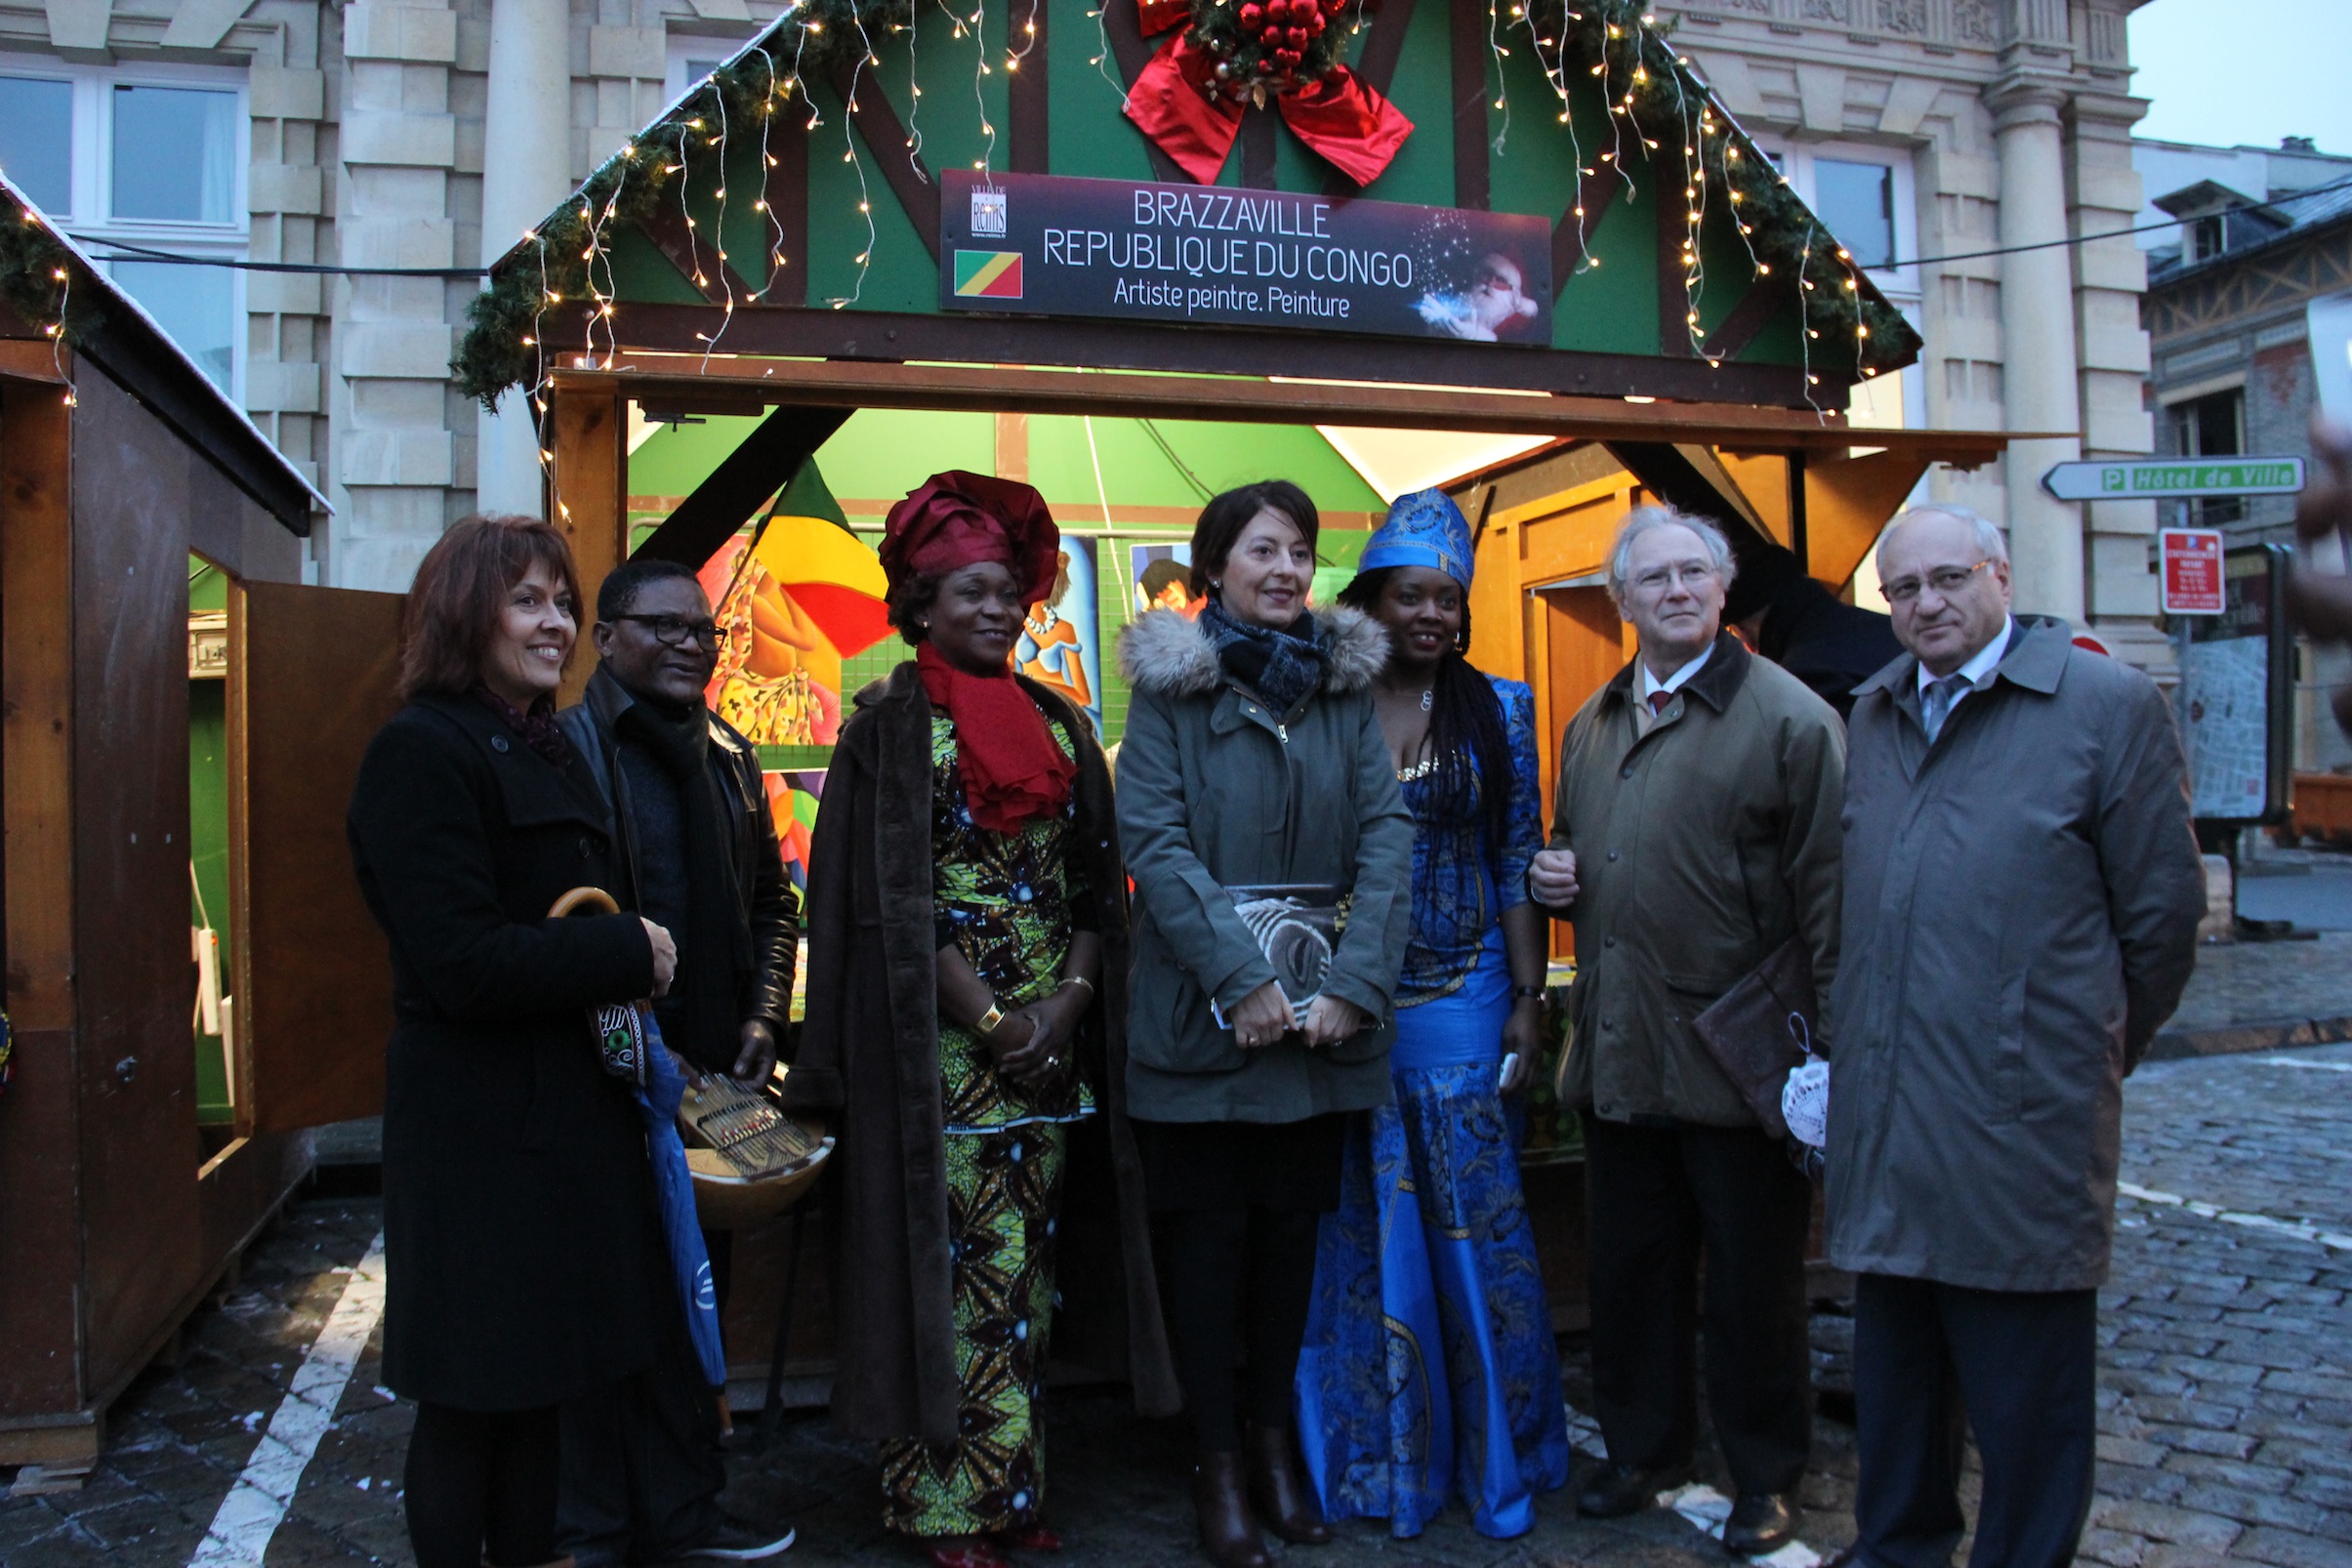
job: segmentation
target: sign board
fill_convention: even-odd
[[[2222,559],[2224,607],[2219,615],[2189,623],[2178,700],[2190,762],[2193,816],[2207,822],[2250,824],[2282,821],[2288,809],[2291,755],[2292,638],[2283,606],[2289,553],[2284,547],[2263,545],[2227,551]]]
[[[2226,610],[2223,572],[2223,536],[2219,530],[2194,529],[2163,529],[2159,535],[2162,569],[2162,608],[2166,614],[2219,615]]]
[[[1550,224],[1539,217],[1276,191],[956,170],[941,172],[940,305],[942,309],[1209,323],[1549,347],[1551,336]]]
[[[2304,460],[2296,456],[2166,459],[2061,463],[2043,475],[2042,485],[2053,498],[2067,502],[2166,498],[2220,497],[2299,493],[2304,487]]]

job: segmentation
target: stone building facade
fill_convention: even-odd
[[[2170,656],[2148,628],[2158,600],[2149,556],[2155,509],[2144,503],[2059,504],[2039,488],[2040,474],[2058,460],[2149,452],[2153,432],[2142,394],[2150,358],[2138,312],[2146,267],[2127,230],[2143,201],[2129,136],[2146,103],[2131,97],[2125,24],[2138,0],[1666,0],[1657,9],[1679,19],[1678,40],[1744,126],[1788,156],[1799,190],[1843,236],[1837,200],[1804,175],[1827,158],[1888,163],[1899,266],[1875,272],[1925,337],[1921,363],[1902,378],[1900,424],[2051,433],[2052,438],[2017,442],[1999,466],[1932,478],[1931,494],[1967,505],[2009,529],[2019,606],[2099,626],[2127,656],[2163,669]],[[2032,245],[2044,248],[1973,258],[1970,253]],[[2114,239],[2051,244],[2108,232]]]
[[[1934,479],[1935,490],[2009,526],[2021,605],[2111,627],[2136,656],[2166,657],[2145,627],[2155,605],[2148,504],[2056,504],[2034,481],[2064,457],[2149,451],[2142,254],[2130,239],[2049,244],[2127,227],[2142,199],[2128,136],[2144,105],[2130,97],[2125,22],[2140,0],[1660,0],[1680,44],[1842,237],[1867,236],[1882,285],[1925,332],[1923,363],[1873,392],[1865,420],[2052,433],[2016,447],[2001,467]],[[0,0],[0,77],[67,73],[108,86],[179,69],[238,93],[246,120],[238,225],[210,241],[254,260],[427,269],[469,268],[511,243],[684,84],[686,71],[775,15],[774,0]],[[446,366],[474,282],[427,275],[350,277],[250,272],[234,285],[233,387],[257,419],[337,506],[314,550],[320,581],[399,588],[445,522],[479,505],[530,507],[536,495],[535,451],[520,420],[485,420],[448,385]],[[2024,244],[2046,248],[1973,260],[1916,262]],[[110,215],[74,211],[68,227],[90,232]]]
[[[2143,308],[2155,357],[2150,389],[2157,452],[2177,456],[2310,455],[2309,421],[2322,400],[2322,365],[2345,366],[2352,316],[2352,188],[2337,188],[2352,173],[2352,159],[2336,159],[2332,170],[2301,171],[2311,192],[2238,189],[2208,178],[2176,191],[2150,193],[2182,221],[2179,238],[2160,247]],[[2305,644],[2300,651],[2294,717],[2296,763],[2299,770],[2352,770],[2352,747],[2329,715],[2329,697],[2352,679],[2352,654]],[[2164,526],[2221,527],[2230,545],[2292,542],[2293,496],[2159,502]]]

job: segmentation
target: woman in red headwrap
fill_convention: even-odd
[[[798,1105],[839,1111],[844,1216],[833,1417],[850,1433],[881,1439],[887,1526],[918,1538],[941,1568],[996,1568],[1004,1547],[1050,1549],[1038,1406],[1048,1343],[1093,1369],[1127,1364],[1143,1414],[1172,1414],[1179,1400],[1160,1320],[1139,1166],[1124,1114],[1127,921],[1107,765],[1085,717],[1060,696],[1010,668],[1028,609],[1051,590],[1059,536],[1038,492],[1023,484],[957,472],[937,475],[891,511],[882,551],[891,619],[917,656],[858,695],[825,778],[809,871],[807,1012],[786,1094]],[[1072,1310],[1055,1320],[1057,1264]]]

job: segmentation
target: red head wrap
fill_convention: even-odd
[[[1051,591],[1058,569],[1058,531],[1040,493],[1028,484],[959,471],[936,474],[890,510],[878,556],[893,588],[911,574],[941,575],[983,560],[1005,564],[1022,590],[1024,603],[1042,602]]]
[[[957,668],[927,640],[917,648],[917,669],[933,707],[954,719],[967,805],[978,826],[1007,835],[1067,807],[1076,767],[1064,754],[1038,706],[1004,668],[983,676]],[[1024,606],[1046,599],[1059,571],[1058,531],[1040,493],[1024,483],[956,471],[935,475],[889,512],[879,557],[893,591],[912,574],[941,575],[983,560],[1004,564],[1020,587]]]

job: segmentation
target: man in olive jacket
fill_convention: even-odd
[[[1595,1405],[1611,1463],[1583,1485],[1579,1506],[1597,1517],[1631,1513],[1688,1478],[1694,1442],[1694,1297],[1703,1237],[1706,1256],[1706,1370],[1712,1414],[1738,1493],[1724,1541],[1736,1552],[1770,1553],[1795,1536],[1794,1494],[1808,1459],[1810,1391],[1803,1265],[1812,1189],[1702,1043],[1693,1020],[1792,937],[1801,938],[1820,987],[1836,970],[1843,737],[1836,713],[1796,679],[1719,629],[1732,564],[1728,543],[1712,524],[1656,507],[1630,514],[1609,556],[1609,590],[1639,638],[1639,656],[1583,707],[1564,733],[1550,847],[1535,856],[1530,892],[1576,928],[1575,1041],[1560,1097],[1584,1110]]]
[[[1957,1495],[1962,1411],[1979,1446],[1984,1479],[1972,1564],[2036,1568],[2071,1562],[2090,1500],[2094,1452],[2096,1287],[2107,1275],[2119,1157],[2122,1082],[2174,1008],[2190,971],[2206,892],[2189,818],[2183,757],[2166,701],[2138,670],[2075,646],[2063,622],[2009,615],[2009,568],[2000,531],[1963,510],[1934,506],[1899,517],[1878,550],[1895,633],[1909,651],[1858,688],[1846,787],[1843,960],[1832,998],[1833,1050],[1827,1156],[1830,1256],[1858,1276],[1855,1360],[1861,1455],[1853,1561],[1887,1568],[1947,1564],[1964,1527]]]

